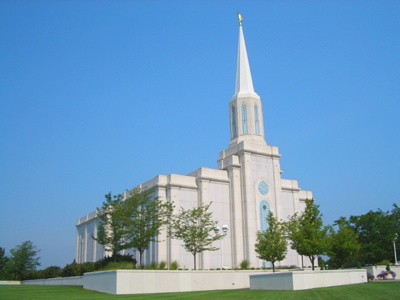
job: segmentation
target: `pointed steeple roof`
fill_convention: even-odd
[[[243,33],[242,27],[240,24],[239,37],[238,50],[237,65],[236,82],[235,95],[233,96],[240,97],[259,97],[254,91],[250,68],[246,48],[245,41]]]

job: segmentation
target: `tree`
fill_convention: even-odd
[[[268,227],[264,232],[257,231],[257,242],[255,245],[255,250],[258,254],[258,258],[262,259],[262,260],[271,262],[273,267],[273,272],[275,272],[275,262],[283,260],[285,258],[287,251],[287,243],[285,235],[285,230],[283,225],[277,221],[272,212],[270,211],[267,217],[267,221]]]
[[[314,270],[314,262],[318,255],[325,253],[327,248],[327,235],[328,227],[323,227],[322,215],[320,215],[319,206],[314,204],[314,200],[306,199],[306,204],[305,211],[300,215],[297,213],[292,216],[287,224],[288,236],[291,241],[291,249],[296,250],[299,255],[307,256],[310,260],[312,265],[312,270]]]
[[[358,256],[360,252],[361,246],[358,241],[358,237],[355,233],[353,228],[350,225],[346,218],[342,217],[339,220],[335,221],[335,225],[338,226],[338,230],[336,232],[332,229],[330,229],[329,242],[328,255],[330,258],[329,265],[339,264],[340,268],[344,268],[344,264],[354,261]]]
[[[173,208],[172,203],[163,202],[157,197],[152,196],[153,191],[145,189],[135,189],[129,192],[129,197],[124,201],[126,216],[125,226],[126,236],[129,248],[135,248],[139,253],[139,259],[140,269],[142,266],[142,254],[149,246],[151,242],[157,242],[158,236],[161,230],[162,226],[166,225],[172,214]]]
[[[212,220],[212,212],[207,211],[212,203],[211,201],[209,204],[195,208],[186,210],[182,208],[180,209],[180,213],[172,218],[170,230],[170,234],[173,238],[182,240],[184,248],[193,255],[194,261],[194,268],[196,271],[196,255],[204,251],[214,251],[220,249],[210,245],[215,241],[222,239],[226,235],[222,235],[214,232],[218,222]],[[215,233],[215,235],[211,234]]]
[[[115,262],[116,254],[120,251],[129,248],[129,244],[127,243],[125,226],[126,224],[126,213],[124,205],[122,199],[122,195],[117,195],[111,196],[111,192],[105,196],[106,200],[101,208],[97,208],[97,215],[100,220],[97,229],[97,237],[92,236],[92,238],[100,244],[104,246],[106,251],[110,251]]]
[[[5,275],[5,267],[7,264],[8,260],[9,260],[7,256],[5,256],[5,249],[4,249],[0,247],[0,279],[6,279]]]
[[[10,250],[11,256],[7,264],[9,272],[9,279],[18,280],[23,280],[27,272],[36,270],[36,266],[40,266],[39,260],[40,258],[36,256],[40,252],[34,244],[30,241],[26,241],[19,245],[15,248]]]
[[[357,235],[359,236],[359,241],[361,245],[361,259],[368,264],[375,264],[380,262],[383,260],[388,259],[394,262],[393,241],[396,233],[400,236],[400,210],[398,206],[394,204],[394,208],[390,213],[389,211],[385,212],[379,209],[376,211],[370,211],[364,215],[356,216],[350,216],[349,222]]]

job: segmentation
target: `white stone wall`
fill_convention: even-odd
[[[230,228],[226,237],[221,241],[217,241],[214,246],[222,249],[211,252],[205,252],[197,256],[197,268],[203,269],[227,268],[237,267],[242,260],[248,259],[253,267],[262,267],[262,262],[256,256],[254,245],[256,241],[256,233],[260,228],[260,203],[265,200],[269,205],[270,209],[279,220],[287,221],[289,215],[304,210],[305,206],[304,200],[312,197],[312,193],[307,191],[301,191],[296,181],[281,179],[281,174],[278,149],[275,147],[241,143],[221,152],[219,164],[222,170],[201,168],[185,176],[173,174],[167,176],[159,175],[138,187],[155,188],[155,195],[163,201],[174,202],[176,214],[180,208],[188,209],[212,202],[211,209],[214,219],[219,222],[220,227],[226,224]],[[148,266],[152,261],[159,262],[164,261],[168,264],[174,261],[178,261],[181,268],[193,269],[193,256],[184,249],[181,241],[169,238],[165,229],[158,238],[159,243],[152,243],[143,255],[143,263]],[[77,262],[95,261],[100,259],[106,255],[103,247],[91,239],[92,234],[96,237],[97,223],[95,212],[78,220],[77,231]],[[289,249],[287,259],[275,265],[296,265],[301,266],[301,259],[294,250]],[[268,194],[262,195],[258,190],[258,184],[262,181],[268,182],[269,190]],[[139,260],[138,253],[131,249],[124,250],[122,254],[132,254]],[[309,265],[308,259],[303,259],[305,266]]]

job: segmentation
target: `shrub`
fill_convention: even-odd
[[[179,265],[177,261],[173,261],[173,263],[172,261],[169,267],[170,270],[177,270],[179,267]]]
[[[245,270],[247,270],[249,268],[250,264],[251,263],[247,260],[243,260],[240,264],[239,267],[240,265],[240,269]]]
[[[135,258],[133,258],[133,255],[124,255],[116,254],[115,259],[112,257],[105,257],[101,260],[97,261],[95,264],[95,269],[98,270],[104,269],[109,263],[114,262],[123,262],[132,263],[135,267],[137,262]]]
[[[367,275],[368,281],[370,281],[375,280],[375,276],[371,274],[368,272],[367,271]]]
[[[75,262],[75,260],[70,264],[65,266],[62,272],[62,277],[66,277],[81,276],[82,274],[81,275],[80,265]]]
[[[86,263],[79,264],[80,268],[81,277],[84,273],[94,272],[96,269],[95,263],[91,262],[84,262]]]
[[[385,266],[390,265],[390,261],[387,259],[385,259],[383,260],[377,264],[380,265],[387,265]]]
[[[159,265],[159,269],[162,270],[164,270],[166,267],[166,262],[165,261],[161,261]]]
[[[101,270],[108,270],[127,269],[134,269],[136,265],[131,262],[110,262]]]
[[[52,278],[61,277],[62,273],[62,269],[60,267],[56,266],[50,266],[43,270],[44,276],[44,278]]]
[[[394,279],[395,279],[397,274],[393,271],[388,272],[391,274],[393,280]]]
[[[158,265],[157,262],[152,262],[150,265],[149,269],[152,270],[157,270],[158,269]]]

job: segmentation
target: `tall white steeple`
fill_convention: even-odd
[[[237,62],[236,83],[235,92],[235,96],[245,97],[246,96],[253,96],[258,97],[254,90],[251,73],[245,43],[242,26],[240,26],[239,33],[238,53]]]
[[[239,20],[239,35],[238,50],[237,65],[235,94],[231,99],[229,106],[230,110],[231,146],[239,143],[243,141],[247,141],[259,144],[266,145],[264,138],[264,126],[263,121],[262,106],[260,98],[254,90],[250,69],[242,26],[242,17],[238,12]]]

